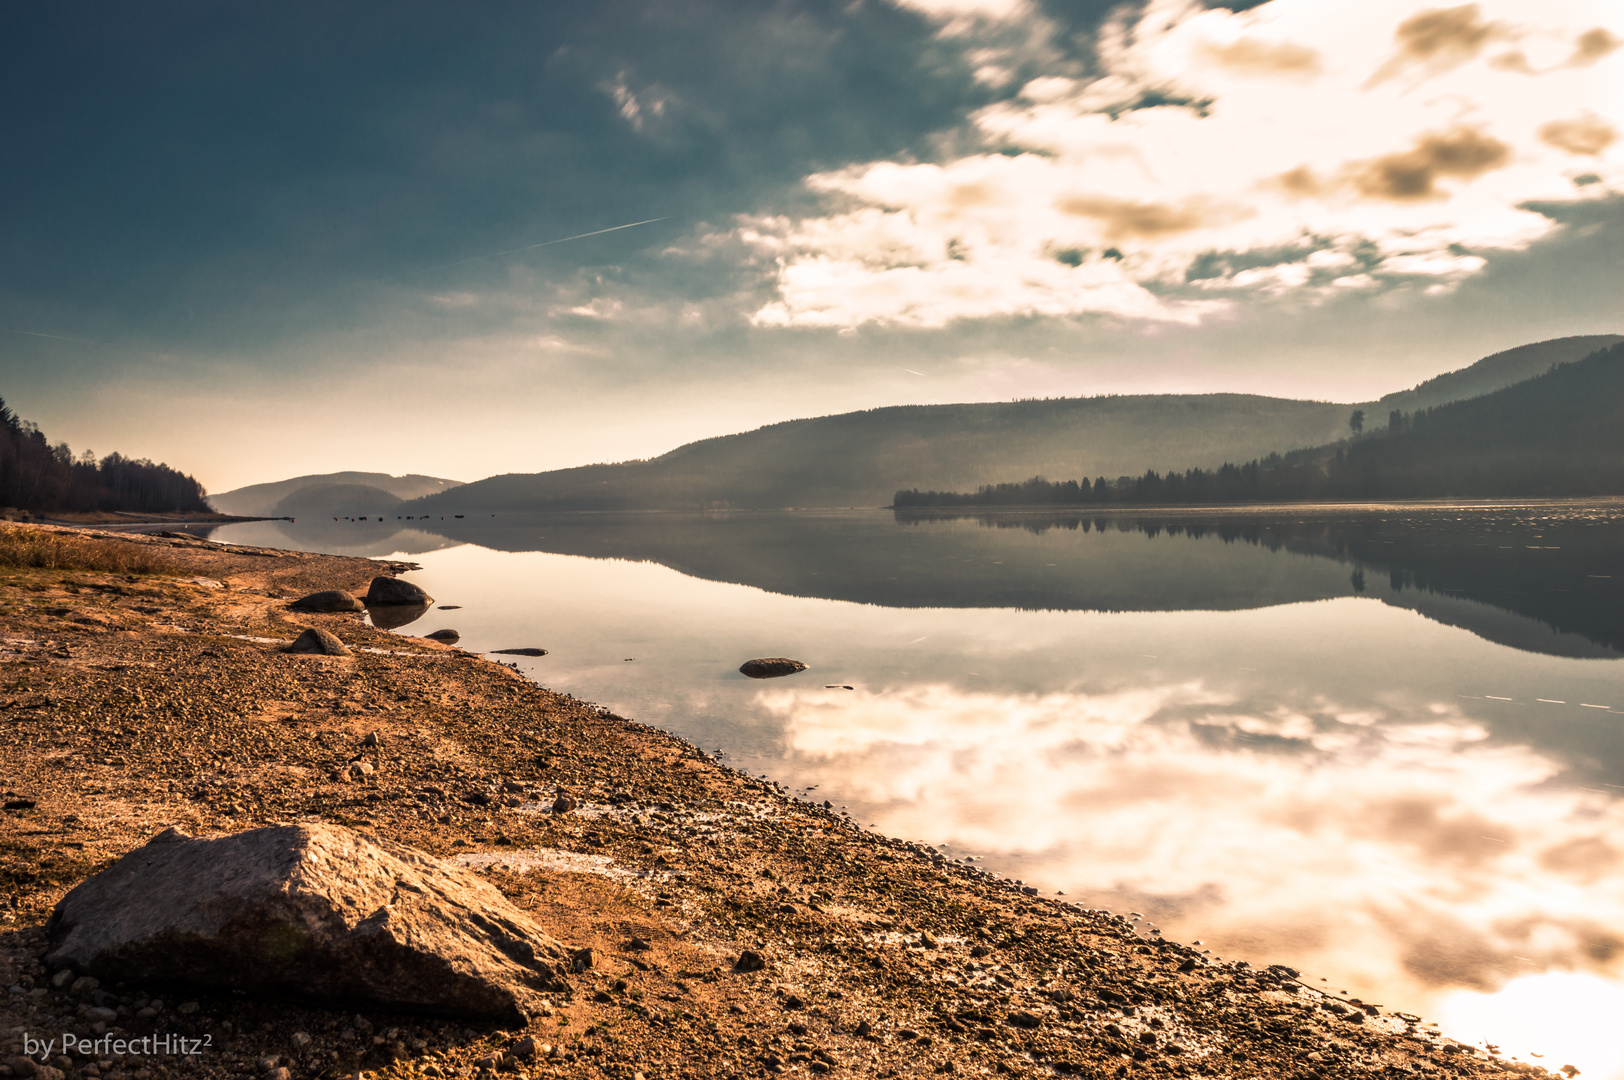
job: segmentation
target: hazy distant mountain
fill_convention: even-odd
[[[1556,364],[1569,363],[1624,340],[1622,335],[1588,335],[1562,338],[1522,346],[1486,357],[1466,368],[1440,375],[1411,389],[1386,395],[1378,402],[1366,407],[1371,426],[1383,424],[1391,411],[1396,409],[1408,412],[1484,395],[1543,374]]]
[[[318,484],[300,488],[278,502],[270,516],[283,517],[315,516],[333,517],[372,516],[382,513],[393,513],[405,500],[379,487],[361,484]]]
[[[301,476],[281,481],[253,485],[218,494],[208,496],[209,501],[219,512],[245,516],[282,516],[289,512],[277,509],[278,505],[303,489],[343,485],[358,485],[380,490],[399,500],[413,499],[445,491],[460,485],[460,481],[413,474],[399,477],[383,473],[359,472],[339,472],[327,474]],[[367,510],[339,511],[333,513],[374,513]]]
[[[415,507],[430,512],[577,510],[881,506],[889,502],[898,485],[971,486],[1033,473],[1061,476],[1087,472],[1120,473],[1141,470],[1147,460],[1164,466],[1189,460],[1212,461],[1254,456],[1279,446],[1313,446],[1333,438],[1346,426],[1348,406],[1233,394],[1126,396],[887,408],[777,424],[754,431],[690,443],[653,460],[488,478],[418,502]]]
[[[1381,402],[1359,406],[1233,394],[1124,396],[888,408],[782,423],[749,432],[694,442],[649,460],[489,478],[420,500],[412,510],[433,513],[518,511],[881,506],[903,489],[967,490],[1016,478],[1140,475],[1147,469],[1206,467],[1330,443],[1348,433],[1347,421],[1354,407],[1365,408],[1369,427],[1380,426],[1391,408],[1406,409],[1481,394],[1622,339],[1612,335],[1560,339],[1500,353]]]

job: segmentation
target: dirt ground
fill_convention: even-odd
[[[925,1075],[1298,1078],[1547,1075],[1440,1037],[1417,1018],[1321,994],[1288,969],[1221,962],[1137,928],[1134,920],[1044,898],[933,850],[862,831],[834,812],[792,801],[771,784],[738,774],[679,739],[529,683],[507,665],[442,644],[373,630],[357,615],[292,613],[288,601],[323,588],[364,592],[371,577],[408,568],[402,564],[83,531],[101,543],[159,545],[172,565],[153,575],[0,568],[0,1077],[144,1079],[178,1077],[467,1077],[493,1070],[513,1077],[738,1078],[802,1073],[884,1078]],[[160,986],[85,987],[42,966],[44,919],[67,889],[172,824],[196,836],[296,821],[327,821],[403,842],[476,870],[568,946],[593,948],[596,962],[519,1031],[480,1030],[457,1020],[327,1010]],[[117,1010],[112,1033],[156,1037],[143,1054],[63,1056],[39,1050],[39,1039],[96,1032],[84,1014],[92,1004]],[[305,626],[329,629],[355,652],[347,658],[281,652]],[[369,777],[349,780],[356,759],[374,765]],[[551,810],[561,792],[579,804],[565,813]]]

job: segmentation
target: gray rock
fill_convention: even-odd
[[[492,650],[492,654],[509,655],[517,655],[531,657],[536,657],[548,655],[548,650],[540,648],[530,647],[523,647],[519,648],[512,648]]]
[[[444,643],[451,644],[460,640],[460,633],[453,629],[446,628],[424,635],[428,639]]]
[[[290,607],[297,610],[316,612],[358,612],[364,610],[364,606],[359,598],[344,590],[327,590],[308,595],[293,602]]]
[[[290,653],[317,654],[335,656],[351,656],[351,650],[330,632],[317,628],[307,628],[284,650]]]
[[[797,660],[780,657],[759,658],[746,661],[739,669],[741,673],[751,678],[760,679],[779,677],[794,674],[807,669],[807,665]]]
[[[365,601],[367,607],[399,605],[424,606],[432,605],[435,599],[418,586],[410,582],[387,576],[378,576],[371,581]]]
[[[370,1007],[523,1024],[522,1002],[532,990],[559,990],[575,956],[486,883],[415,849],[327,824],[301,824],[257,829],[217,838],[197,839],[170,829],[67,893],[47,922],[50,962],[133,984],[175,983],[260,996],[287,996],[352,1009]]]

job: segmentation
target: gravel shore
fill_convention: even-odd
[[[97,1078],[427,1076],[612,1077],[616,1080],[804,1074],[884,1078],[919,1075],[1312,1077],[1550,1075],[1441,1038],[1417,1018],[1321,994],[1288,969],[1221,962],[1137,928],[1130,919],[1047,899],[929,849],[861,831],[835,812],[794,802],[773,785],[738,774],[680,739],[530,683],[504,664],[444,644],[377,631],[356,615],[290,612],[289,601],[324,588],[364,592],[370,578],[408,565],[82,530],[100,543],[155,546],[170,565],[147,575],[0,567],[0,995],[0,1077]],[[182,986],[103,985],[42,966],[44,920],[65,891],[170,825],[198,836],[299,821],[326,821],[389,838],[476,870],[566,945],[592,949],[592,963],[518,1031],[495,1031],[432,1017],[345,1013],[243,997],[208,997]],[[309,626],[336,634],[352,656],[296,655],[280,651]]]

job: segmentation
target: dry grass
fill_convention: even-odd
[[[25,527],[0,525],[0,567],[19,567],[64,570],[100,571],[131,574],[178,572],[180,567],[153,548],[132,542],[91,538],[65,533]]]

